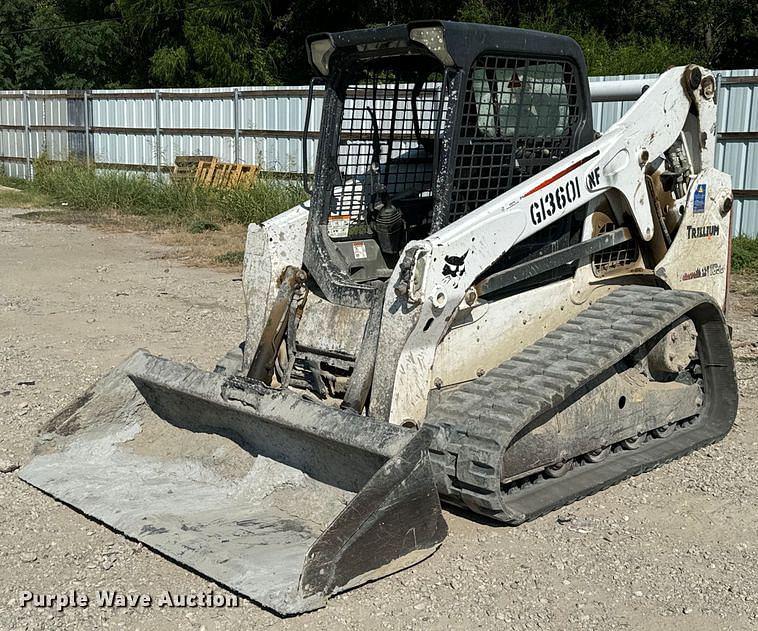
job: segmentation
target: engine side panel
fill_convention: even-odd
[[[708,293],[724,309],[726,301],[728,274],[731,212],[724,212],[726,200],[731,198],[731,177],[727,174],[712,168],[707,168],[697,176],[690,189],[683,217],[671,247],[655,269],[656,275],[672,288]]]
[[[581,302],[573,300],[575,284],[574,279],[566,279],[552,284],[536,288],[517,295],[490,302],[484,302],[460,310],[449,332],[439,345],[435,356],[430,387],[443,388],[474,379],[508,359],[580,313],[598,299],[618,286],[619,281],[589,288],[590,298]]]

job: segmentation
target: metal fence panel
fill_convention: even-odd
[[[733,222],[733,230],[735,234],[741,234],[754,237],[758,236],[758,80],[754,79],[747,83],[740,82],[740,78],[749,77],[758,78],[758,70],[735,70],[722,72],[717,128],[719,135],[716,166],[732,175],[735,192],[735,200]]]
[[[26,177],[26,164],[25,158],[26,154],[26,139],[23,96],[19,93],[9,92],[0,101],[0,151],[1,157],[0,162],[5,173],[13,177]]]
[[[301,170],[303,149],[301,138],[308,91],[307,86],[138,90],[93,90],[86,95],[79,91],[0,91],[0,167],[8,176],[33,177],[33,161],[44,154],[52,159],[91,159],[99,168],[152,173],[169,170],[178,155],[212,155],[225,162],[257,163],[266,172],[296,174]],[[720,78],[716,166],[732,175],[735,192],[734,233],[758,236],[758,69],[719,71]],[[631,107],[632,101],[593,103],[594,127],[603,133]],[[317,95],[313,104],[306,150],[311,171],[315,160],[323,100]],[[590,77],[591,83],[624,80],[655,79],[657,75]]]

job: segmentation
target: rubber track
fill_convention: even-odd
[[[631,285],[617,289],[506,362],[451,392],[433,409],[425,423],[438,429],[430,450],[437,487],[443,500],[510,524],[521,523],[655,467],[722,438],[732,426],[737,408],[737,389],[731,345],[721,309],[707,294]],[[698,331],[698,350],[703,371],[705,401],[697,423],[674,432],[669,438],[651,440],[635,450],[616,452],[603,462],[577,467],[560,478],[545,480],[511,494],[501,489],[501,465],[508,446],[529,425],[548,421],[559,405],[589,381],[603,375],[639,347],[684,316],[692,318]]]

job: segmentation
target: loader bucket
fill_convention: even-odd
[[[85,395],[50,421],[40,437],[32,460],[18,473],[24,481],[191,569],[285,616],[322,607],[331,595],[412,565],[433,553],[447,534],[426,448],[432,436],[424,430],[416,432],[325,406],[257,383],[207,372],[139,351],[94,385]]]

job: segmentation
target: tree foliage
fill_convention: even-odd
[[[0,4],[0,89],[245,85],[305,82],[309,76],[303,41],[308,33],[368,27],[433,17],[522,27],[568,34],[583,46],[591,74],[621,74],[658,72],[674,64],[696,62],[719,69],[758,66],[758,4],[753,0],[626,0],[620,3],[601,0],[366,0],[359,2],[344,0],[3,0]]]
[[[57,89],[102,87],[121,84],[128,69],[128,60],[124,58],[120,23],[111,21],[101,22],[95,21],[113,17],[113,5],[99,0],[68,0],[64,2],[29,0],[3,0],[0,4],[0,87],[4,89],[17,88],[53,88]],[[92,22],[85,28],[60,28],[84,21]],[[1,35],[11,31],[28,31],[13,35]]]

